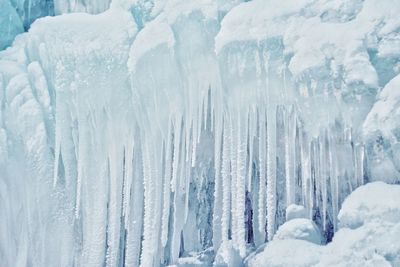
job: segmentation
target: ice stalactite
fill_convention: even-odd
[[[17,266],[162,266],[176,263],[194,253],[204,256],[211,251],[210,265],[217,253],[224,255],[225,248],[242,260],[253,249],[274,238],[275,231],[286,221],[286,209],[293,204],[304,206],[308,218],[313,220],[324,234],[324,241],[330,241],[338,226],[337,216],[345,196],[369,179],[369,160],[366,147],[348,106],[355,105],[358,95],[352,96],[352,91],[367,90],[366,103],[373,95],[375,86],[359,82],[343,84],[340,72],[333,74],[319,66],[302,71],[299,65],[297,37],[283,36],[280,31],[267,33],[252,20],[273,23],[269,9],[263,8],[260,17],[252,15],[251,8],[265,7],[261,0],[242,4],[251,26],[258,30],[230,41],[229,30],[240,33],[243,29],[241,21],[228,22],[239,9],[223,10],[213,1],[201,1],[201,6],[187,2],[171,1],[151,12],[157,5],[148,5],[148,14],[137,14],[135,7],[128,11],[117,5],[107,12],[97,15],[74,14],[40,20],[8,50],[0,53],[0,168],[0,198],[5,201],[0,212],[1,230],[5,237],[0,242],[0,252],[6,251],[5,263],[9,265],[13,258],[18,258]],[[287,16],[283,8],[278,12],[280,30],[285,32]],[[364,117],[364,110],[355,110],[357,116]],[[13,226],[22,218],[28,218],[19,226]],[[299,4],[292,7],[296,10],[304,7]]]
[[[259,170],[259,184],[257,185],[258,191],[254,192],[253,190],[255,196],[258,197],[258,212],[253,220],[256,221],[256,217],[258,220],[258,225],[255,225],[258,232],[256,232],[255,239],[256,244],[264,243],[265,239],[266,211],[266,178],[267,156],[267,123],[265,113],[261,111],[258,115],[259,124],[258,127],[259,133],[258,140],[259,148],[258,146]]]
[[[231,131],[231,123],[228,118],[224,120],[223,137],[222,162],[221,174],[222,176],[223,203],[221,224],[222,236],[222,242],[226,242],[229,238],[230,233],[229,230],[230,225],[230,221],[231,199],[230,191],[231,185],[231,167],[230,156],[229,158],[230,153]]]

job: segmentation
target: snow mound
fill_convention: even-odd
[[[296,219],[289,221],[280,227],[273,241],[268,243],[256,253],[249,256],[246,260],[247,265],[251,267],[259,267],[263,266],[276,267],[286,266],[295,267],[306,267],[369,266],[400,266],[400,185],[391,185],[380,182],[375,182],[359,187],[344,201],[342,208],[339,213],[340,229],[335,235],[331,243],[323,247],[304,240],[285,239],[295,232],[295,228],[307,224],[304,219]]]
[[[374,220],[382,220],[394,223],[400,221],[400,186],[386,184],[382,182],[373,182],[375,183],[370,183],[355,190],[344,202],[338,216],[339,220],[339,226],[353,229]]]
[[[375,222],[370,222],[356,229],[343,228],[336,233],[331,243],[324,247],[323,253],[319,262],[315,267],[326,267],[349,266],[361,267],[364,266],[400,266],[400,223],[395,224],[382,221],[378,214]]]
[[[298,218],[297,219],[293,219],[287,222],[280,227],[274,237],[274,240],[295,239],[303,240],[320,245],[322,240],[322,237],[315,223],[308,219]]]
[[[376,180],[383,180],[385,177],[385,181],[393,183],[400,180],[400,144],[399,146],[400,137],[400,75],[398,75],[389,81],[380,93],[376,102],[369,113],[364,123],[363,128],[364,133],[367,144],[368,152],[370,160],[371,175],[371,179]]]
[[[301,205],[291,204],[286,209],[286,219],[287,221],[298,218],[307,218],[305,207]]]
[[[249,267],[260,267],[264,266],[273,267],[308,267],[312,266],[317,263],[320,256],[321,247],[315,244],[306,241],[300,240],[295,240],[292,239],[288,240],[275,240],[267,244],[265,248],[261,253],[249,256],[246,262]]]
[[[154,20],[148,23],[144,29],[140,31],[135,40],[132,46],[129,59],[128,66],[131,72],[135,72],[137,61],[141,58],[147,53],[158,46],[165,45],[169,48],[173,48],[175,41],[173,33],[171,28],[167,22],[160,16]]]
[[[389,137],[393,136],[395,134],[394,129],[399,128],[400,124],[400,75],[397,76],[387,83],[387,84],[380,93],[378,97],[378,101],[375,103],[367,117],[364,124],[364,130],[365,134],[372,133],[376,131],[380,131],[384,136]]]
[[[219,267],[238,267],[242,266],[242,258],[241,258],[238,250],[234,248],[234,246],[231,240],[230,240],[223,242],[217,252],[214,263],[214,266]]]

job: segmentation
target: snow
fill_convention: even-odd
[[[398,117],[395,115],[399,114],[400,94],[400,75],[398,75],[391,80],[390,80],[382,90],[378,97],[378,101],[374,105],[368,115],[364,123],[364,130],[365,134],[373,133],[375,131],[379,131],[385,136],[390,137],[394,134],[393,130],[397,128]]]
[[[216,38],[216,50],[218,54],[226,45],[233,42],[249,40],[261,40],[279,35],[281,35],[287,25],[287,18],[297,13],[311,1],[307,0],[295,1],[286,1],[278,3],[277,1],[269,0],[267,1],[257,0],[244,3],[234,8],[226,15],[221,23],[221,29]]]
[[[384,180],[390,182],[394,182],[399,181],[400,173],[400,157],[398,143],[399,137],[398,135],[400,107],[400,75],[398,75],[388,82],[379,94],[376,102],[369,113],[363,125],[364,134],[368,145],[371,162],[371,178],[374,180]]]
[[[400,187],[387,184],[380,182],[373,183],[367,184],[365,186],[358,188],[343,202],[341,210],[338,215],[339,221],[339,226],[342,228],[357,228],[376,219],[384,218],[384,220],[388,222],[397,223],[400,219]]]
[[[214,263],[212,264],[215,266],[220,266],[218,267],[227,266],[237,267],[242,266],[242,258],[239,253],[234,247],[231,241],[224,241],[219,248],[216,254]]]
[[[159,16],[154,20],[147,24],[145,28],[138,34],[131,48],[131,52],[128,64],[130,71],[134,73],[137,61],[141,58],[147,53],[158,46],[165,44],[168,49],[172,49],[175,43],[175,39],[171,28],[167,22],[163,18],[163,16]]]
[[[280,240],[291,239],[304,240],[316,244],[320,245],[322,241],[322,237],[316,225],[311,220],[307,219],[293,219],[288,221],[279,227],[274,237],[274,240]]]
[[[305,207],[301,205],[291,204],[286,209],[286,221],[287,221],[298,218],[307,218]]]
[[[54,7],[47,6],[49,1],[13,1],[15,6],[1,0],[0,16],[0,40],[7,49],[0,51],[0,216],[0,261],[6,266],[175,266],[243,266],[244,262],[251,266],[330,266],[399,265],[398,186],[367,182],[376,181],[398,183],[400,175],[399,114],[399,6],[394,1],[362,0],[277,1],[202,0],[196,1],[158,0],[68,1],[54,1]]]
[[[279,240],[273,241],[267,244],[262,252],[252,255],[246,260],[249,267],[259,267],[263,266],[278,267],[283,267],[287,266],[296,267],[309,267],[315,265],[318,261],[319,256],[321,248],[317,245],[306,241],[300,240],[286,239],[288,240]]]
[[[263,266],[288,266],[299,267],[306,266],[310,267],[335,266],[397,266],[400,262],[400,246],[398,240],[400,236],[400,225],[399,221],[400,211],[400,186],[387,184],[382,182],[373,182],[360,187],[347,197],[339,213],[340,229],[335,235],[331,243],[321,247],[312,242],[297,239],[302,235],[295,235],[295,227],[301,229],[301,225],[306,225],[306,219],[292,219],[280,227],[273,241],[268,243],[246,259],[248,266],[254,267]],[[285,238],[279,238],[280,233],[285,233]]]
[[[83,12],[93,14],[97,14],[105,11],[109,8],[111,0],[58,0],[54,0],[54,12],[56,15],[68,13]]]
[[[234,42],[253,41],[260,41],[276,37],[284,38],[285,54],[292,55],[289,65],[291,72],[296,76],[300,76],[306,71],[324,66],[327,60],[338,66],[343,65],[347,73],[345,79],[348,84],[362,82],[371,87],[377,87],[378,77],[368,58],[367,49],[373,47],[371,40],[375,38],[385,38],[379,43],[381,56],[394,54],[389,51],[385,52],[386,43],[388,39],[395,45],[396,39],[387,35],[397,27],[393,25],[400,6],[373,0],[366,1],[363,5],[360,0],[342,1],[287,1],[280,3],[273,1],[255,1],[241,4],[235,8],[221,21],[221,29],[216,38],[216,50],[219,54],[223,48]],[[382,30],[385,28],[392,29],[387,31]]]

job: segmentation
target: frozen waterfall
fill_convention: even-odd
[[[4,267],[78,266],[161,266],[185,264],[183,259],[196,255],[199,264],[212,265],[218,256],[245,259],[254,249],[271,240],[279,227],[286,222],[288,207],[303,206],[305,217],[313,221],[322,235],[322,243],[328,243],[339,228],[338,215],[344,199],[356,188],[370,181],[389,179],[392,184],[400,181],[399,123],[395,124],[400,104],[398,94],[400,66],[400,6],[393,1],[364,0],[303,0],[299,1],[257,0],[242,3],[238,0],[165,1],[159,0],[114,0],[110,1],[52,1],[52,11],[37,16],[71,13],[37,19],[27,32],[17,35],[11,47],[0,52],[0,263]],[[17,28],[15,34],[22,32],[24,23],[7,0],[0,0],[15,23],[0,18],[0,35],[7,25]],[[388,105],[386,113],[381,113],[382,106]]]

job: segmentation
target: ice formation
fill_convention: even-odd
[[[400,35],[400,6],[395,1],[363,0],[255,0],[248,2],[237,0],[207,0],[189,1],[175,0],[45,1],[41,0],[19,1],[0,0],[0,48],[7,47],[16,35],[13,45],[0,52],[0,259],[5,266],[113,266],[218,265],[241,266],[251,251],[268,241],[269,252],[287,246],[321,254],[319,245],[286,237],[309,235],[323,243],[329,242],[345,220],[339,211],[345,198],[358,187],[370,181],[383,180],[392,183],[400,183],[399,111]],[[305,266],[320,262],[312,256],[304,258]],[[284,238],[273,238],[279,227]],[[41,18],[31,24],[35,18],[54,14],[58,16]],[[399,234],[394,226],[392,234]]]
[[[323,267],[346,266],[366,266],[370,267],[379,266],[398,266],[400,262],[400,225],[399,221],[400,211],[400,185],[389,185],[382,182],[373,182],[356,189],[344,202],[339,217],[341,228],[335,235],[331,243],[324,246],[317,246],[313,240],[304,241],[304,235],[299,235],[299,229],[303,228],[304,222],[300,221],[291,228],[284,226],[296,220],[291,220],[280,227],[278,231],[285,227],[286,239],[275,239],[263,248],[251,255],[246,260],[248,266],[253,267],[267,266],[274,267],[288,266],[295,267]]]

